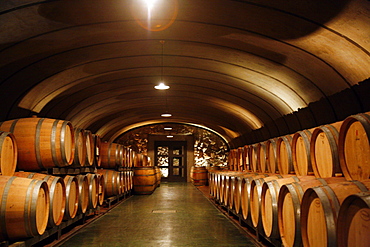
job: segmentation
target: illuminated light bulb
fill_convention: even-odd
[[[167,135],[167,138],[173,138],[173,135]]]
[[[163,117],[170,117],[173,115],[169,113],[164,113],[160,115]]]

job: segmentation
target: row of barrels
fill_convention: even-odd
[[[368,246],[370,242],[369,230],[370,224],[370,179],[349,181],[343,177],[318,178],[314,176],[304,176],[239,172],[231,171],[210,171],[209,181],[211,197],[232,211],[251,227],[257,231],[260,235],[270,239],[272,243],[279,241],[284,246]]]
[[[43,171],[49,168],[62,167],[87,167],[91,166],[112,169],[119,167],[131,167],[141,159],[139,155],[131,149],[119,144],[111,142],[103,142],[99,136],[90,131],[72,126],[71,122],[65,120],[31,117],[5,121],[0,123],[0,150],[2,155],[0,157],[0,175],[12,176],[16,170],[31,171]]]
[[[370,112],[353,115],[348,117],[343,121],[325,125],[310,129],[299,131],[293,134],[270,139],[263,142],[232,149],[229,155],[228,166],[230,170],[239,171],[268,172],[270,173],[291,174],[295,174],[300,176],[313,175],[320,178],[339,176],[344,176],[349,180],[357,180],[368,179],[370,175]]]
[[[62,222],[74,219],[77,215],[84,214],[89,210],[93,210],[102,205],[107,197],[118,195],[128,192],[132,189],[132,171],[124,171],[120,172],[112,170],[100,169],[95,173],[80,174],[73,176],[67,175],[62,177],[58,176],[54,176],[42,173],[28,172],[15,172],[13,176],[0,175],[0,196],[1,200],[0,211],[1,224],[0,225],[0,241],[14,241],[42,235],[46,229],[59,226]]]
[[[149,195],[153,193],[160,184],[162,175],[161,174],[160,168],[156,166],[143,166],[139,167],[134,167],[133,170],[133,192],[138,195]]]

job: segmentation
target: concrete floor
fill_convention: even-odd
[[[156,247],[162,246],[166,247],[189,246],[204,246],[221,247],[238,246],[242,247],[251,246],[256,246],[248,237],[245,232],[236,226],[207,200],[207,198],[195,187],[189,183],[162,183],[160,187],[151,195],[143,195],[133,196],[110,211],[106,214],[82,229],[60,246],[72,247],[75,246],[109,246]]]

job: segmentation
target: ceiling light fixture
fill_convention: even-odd
[[[163,127],[165,128],[163,129],[168,131],[174,129],[171,127]]]
[[[163,40],[160,41],[160,42],[162,45],[161,63],[161,76],[160,83],[158,85],[154,86],[155,89],[160,90],[166,90],[170,88],[168,85],[165,85],[163,78],[164,60],[163,62],[164,58],[164,45],[165,41]]]
[[[161,71],[161,80],[162,82],[157,86],[154,87],[157,89],[159,89],[164,90],[169,88],[169,86],[165,85],[163,82],[163,61],[164,45],[165,41],[163,40],[160,41],[160,42],[162,45],[162,54]],[[165,118],[172,117],[172,114],[168,112],[168,107],[167,92],[165,92],[165,109],[166,109],[165,113],[161,114],[161,117],[167,117]]]
[[[167,138],[173,138],[175,136],[171,135],[167,135]]]
[[[160,82],[158,85],[154,86],[155,89],[160,90],[166,90],[170,88],[167,84],[166,86],[163,82]]]

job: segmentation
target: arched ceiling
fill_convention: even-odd
[[[9,0],[0,2],[0,94],[1,102],[0,120],[36,115],[69,120],[76,126],[94,131],[106,140],[113,140],[129,129],[148,124],[161,123],[166,121],[199,125],[213,130],[229,141],[261,127],[267,123],[305,107],[309,104],[349,88],[370,77],[370,2],[366,0],[311,1],[269,0],[252,1],[232,0],[157,0],[154,4],[148,21],[148,11],[143,0],[53,0],[47,1],[25,0]],[[153,88],[162,78],[171,88],[165,92]],[[165,110],[173,114],[170,120],[160,117]]]

